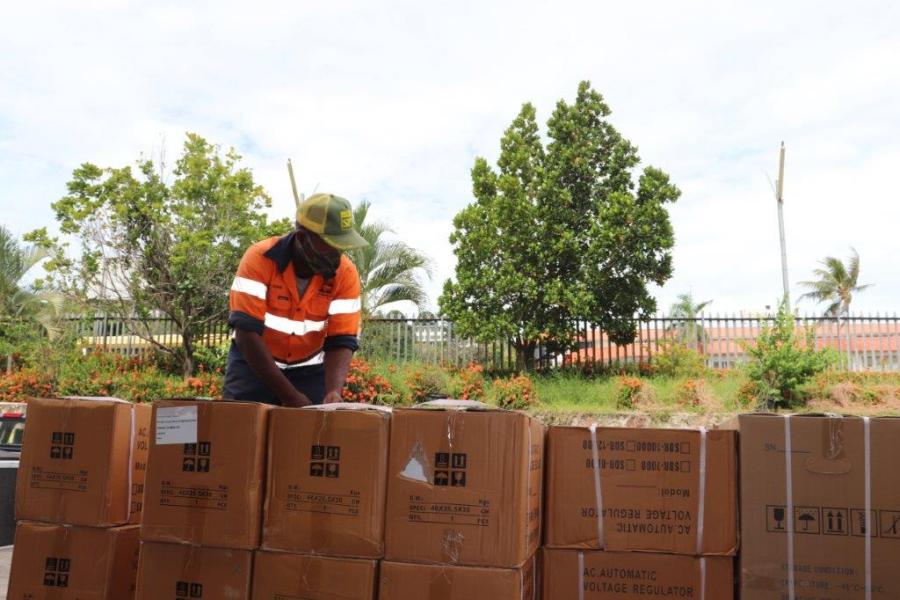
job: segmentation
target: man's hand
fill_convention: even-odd
[[[310,406],[312,403],[307,396],[299,392],[296,392],[296,395],[290,398],[283,402],[283,406],[299,408]]]
[[[327,393],[324,399],[323,403],[325,404],[338,403],[343,402],[340,392],[334,391]]]

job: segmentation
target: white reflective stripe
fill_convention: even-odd
[[[262,282],[239,276],[235,276],[230,290],[243,293],[265,300],[267,293],[267,286]]]
[[[326,321],[313,321],[309,320],[297,321],[282,317],[277,316],[266,312],[264,320],[265,326],[269,328],[283,333],[300,336],[310,332],[322,331],[325,327]]]
[[[288,364],[275,361],[276,366],[283,370],[315,365],[324,363],[325,352],[319,352],[319,353],[306,361],[294,364]]]
[[[331,301],[328,311],[328,315],[349,314],[359,312],[361,309],[361,299],[358,297],[354,299],[336,299]]]

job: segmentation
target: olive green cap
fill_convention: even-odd
[[[347,199],[332,194],[318,193],[312,195],[299,206],[296,217],[297,223],[320,236],[329,245],[340,250],[348,250],[368,246],[368,242],[355,230],[352,207]]]

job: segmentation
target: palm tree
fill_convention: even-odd
[[[354,210],[354,221],[360,233],[370,246],[349,251],[349,255],[358,269],[361,282],[361,300],[363,315],[367,317],[372,315],[387,304],[400,301],[409,301],[419,309],[424,308],[428,299],[422,276],[431,279],[431,261],[424,254],[402,242],[382,239],[385,233],[394,233],[387,225],[380,223],[367,223],[366,218],[371,204],[366,201],[361,201]]]
[[[64,295],[54,291],[35,291],[22,282],[28,272],[50,253],[40,246],[20,246],[18,240],[4,227],[0,225],[0,319],[10,324],[19,323],[31,320],[51,337],[58,333],[58,318],[64,303]],[[11,353],[7,353],[7,371],[12,370]]]
[[[813,272],[817,279],[799,283],[810,290],[799,299],[811,299],[820,304],[824,302],[828,303],[823,316],[835,318],[840,332],[841,318],[849,316],[849,311],[854,293],[860,292],[870,287],[870,284],[859,285],[858,280],[860,269],[860,260],[857,251],[851,247],[851,254],[846,263],[835,257],[827,257],[821,262],[822,268],[817,268]],[[851,354],[849,328],[846,328],[847,354],[847,368],[850,368]]]
[[[681,319],[680,323],[671,325],[672,329],[677,331],[677,339],[683,344],[693,344],[696,350],[700,351],[702,343],[706,337],[706,333],[699,319],[702,312],[707,306],[711,304],[712,300],[695,303],[691,292],[677,295],[677,301],[670,308],[670,317],[674,319]]]

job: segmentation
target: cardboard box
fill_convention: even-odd
[[[742,415],[739,419],[741,438],[741,491],[742,513],[741,585],[742,597],[763,600],[790,598],[809,600],[836,600],[864,598],[867,586],[874,600],[900,599],[900,579],[896,576],[900,550],[900,480],[897,469],[900,452],[900,419],[810,416]]]
[[[253,600],[289,600],[293,599],[314,600],[374,600],[378,564],[376,560],[320,557],[279,552],[257,551],[254,566]]]
[[[390,410],[362,404],[333,404],[302,409],[278,408],[272,410],[269,427],[267,489],[262,543],[264,548],[321,555],[381,558],[384,551],[384,518],[388,446],[390,431]]]
[[[522,413],[494,410],[481,403],[462,401],[436,401],[408,409],[395,409],[392,421],[386,523],[386,558],[391,561],[459,564],[516,568],[531,557],[540,543],[544,427],[537,421]]]
[[[544,600],[669,600],[676,598],[699,600],[732,600],[734,596],[734,584],[733,559],[729,557],[696,557],[681,555],[633,552],[587,551],[560,549],[546,549],[542,554],[543,569],[542,578]],[[749,596],[747,600],[756,600],[756,596]]]
[[[616,428],[598,427],[592,432],[588,427],[550,427],[547,438],[547,476],[545,544],[549,547],[661,552],[695,555],[735,555],[738,546],[737,473],[736,432],[724,430],[701,431],[693,430]]]
[[[98,528],[44,523],[22,522],[17,525],[7,599],[12,600],[131,600],[134,596],[139,544],[138,526],[125,526],[113,528]]]
[[[228,548],[254,549],[259,546],[263,495],[268,406],[254,403],[197,400],[193,401],[166,400],[154,402],[150,451],[141,539],[145,541],[174,542]]]
[[[150,407],[109,398],[73,398],[45,399],[31,398],[27,405],[27,421],[16,487],[16,519],[103,527],[140,523],[149,436]]]
[[[136,600],[250,600],[253,552],[245,550],[200,547],[181,544],[171,544],[151,542],[142,542],[138,570]]]
[[[379,600],[400,600],[423,599],[446,600],[535,600],[537,587],[537,561],[532,557],[520,567],[514,569],[444,565],[432,565],[390,562],[381,563]]]

